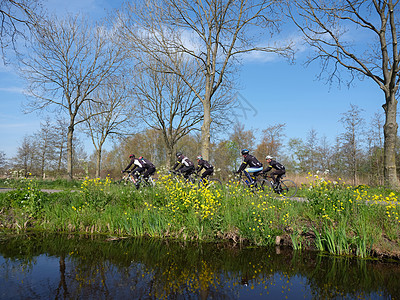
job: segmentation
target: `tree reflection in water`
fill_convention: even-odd
[[[343,297],[367,299],[376,298],[390,298],[400,295],[400,263],[370,261],[344,257],[323,256],[315,252],[296,252],[285,248],[234,247],[228,244],[161,241],[147,238],[110,240],[100,236],[56,235],[27,234],[15,236],[2,236],[0,243],[0,299],[14,298],[99,299],[173,299],[177,298],[222,299],[249,299],[271,297],[294,299],[299,298],[328,298]]]

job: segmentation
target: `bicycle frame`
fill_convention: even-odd
[[[198,187],[200,188],[205,187],[211,185],[222,187],[223,186],[221,181],[219,179],[215,178],[213,178],[209,175],[208,174],[205,178],[201,178],[201,177],[202,176],[195,172],[196,173],[191,174],[198,183]]]
[[[254,183],[252,184],[249,183],[248,180],[247,176],[243,174],[243,172],[234,175],[237,177],[239,183],[244,187],[252,189],[254,193],[254,189],[259,190],[257,189],[261,188],[262,184],[258,178],[259,174],[257,174],[253,173],[252,175],[250,172],[250,176],[254,179]],[[254,174],[256,175],[254,177]]]
[[[129,183],[133,183],[135,182],[133,177],[131,176],[130,172],[125,171],[123,176],[119,181],[118,179],[117,183],[124,183],[125,185]]]
[[[290,198],[295,196],[297,192],[297,186],[294,181],[287,179],[281,179],[287,176],[283,175],[280,180],[277,181],[277,185],[273,183],[271,175],[266,174],[263,176],[269,187],[272,190],[276,193],[283,196],[283,197]]]
[[[136,180],[135,183],[135,184],[138,189],[140,185],[145,186],[149,186],[153,187],[155,184],[151,176],[149,176],[147,180],[144,178],[142,174],[140,174]]]
[[[125,185],[126,184],[129,182],[135,185],[138,190],[140,186],[140,185],[147,186],[154,186],[155,184],[151,176],[149,176],[148,180],[145,180],[145,179],[142,174],[138,174],[137,178],[127,171],[123,172],[125,173],[122,179],[117,182],[122,183],[123,181]]]
[[[195,178],[193,178],[193,173],[189,174],[186,178],[185,175],[175,170],[171,170],[167,173],[174,175],[173,176],[178,180],[184,179],[183,180],[192,184],[196,183],[195,182]]]

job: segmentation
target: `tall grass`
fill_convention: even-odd
[[[339,255],[356,255],[362,257],[371,256],[377,248],[390,251],[389,246],[400,248],[400,230],[398,193],[381,189],[376,189],[365,186],[351,187],[340,181],[332,182],[315,177],[301,187],[301,193],[308,201],[300,202],[262,193],[254,193],[232,182],[222,189],[214,188],[199,188],[174,180],[168,176],[160,176],[154,188],[136,190],[135,186],[120,186],[113,183],[111,179],[87,179],[81,182],[79,187],[72,191],[49,194],[41,192],[39,187],[40,183],[27,181],[15,191],[0,194],[0,225],[15,230],[24,230],[30,227],[54,231],[101,233],[116,236],[146,236],[168,238],[205,240],[223,239],[260,245],[274,244],[278,235],[295,249],[300,250],[311,246],[319,250]]]

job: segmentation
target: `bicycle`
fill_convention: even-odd
[[[277,194],[281,195],[286,198],[290,198],[295,196],[297,192],[298,188],[295,182],[291,180],[287,179],[279,180],[276,185],[274,183],[271,176],[267,174],[265,174],[262,182],[263,188],[263,190],[268,191],[268,190]],[[286,177],[286,175],[285,174],[280,177],[282,178]]]
[[[155,185],[155,183],[151,176],[150,176],[146,178],[141,174],[139,174],[136,180],[136,181],[135,185],[138,190],[141,187],[139,186],[146,187],[154,187]]]
[[[125,185],[134,183],[134,179],[132,175],[131,175],[129,171],[125,171],[122,173],[124,173],[122,178],[120,180],[116,181],[117,184],[121,184]]]
[[[248,176],[243,176],[243,171],[238,174],[234,172],[233,173],[237,180],[239,185],[243,186],[242,187],[250,189],[253,193],[260,192],[258,191],[263,191],[263,180],[266,180],[262,178],[258,178],[261,172],[252,173],[249,173],[253,180],[253,184],[252,182],[251,185],[247,177]]]
[[[167,172],[177,180],[177,181],[181,182],[182,180],[186,182],[194,185],[195,183],[195,178],[193,178],[193,173],[191,173],[186,177],[181,173],[175,170],[171,170]]]
[[[126,185],[130,183],[136,185],[134,186],[138,189],[141,187],[139,186],[146,187],[154,187],[155,185],[155,183],[151,176],[147,177],[149,178],[144,178],[142,174],[136,173],[134,175],[127,171],[123,172],[125,173],[122,179],[117,182],[118,183]]]
[[[202,179],[200,174],[196,173],[192,173],[194,174],[190,174],[194,177],[194,179],[198,181],[198,187],[200,188],[211,187],[222,188],[222,183],[219,179],[210,177],[210,175],[206,176],[206,178]]]

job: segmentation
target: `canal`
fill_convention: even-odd
[[[0,299],[323,299],[400,299],[400,263],[358,259],[347,257],[334,257],[316,252],[298,251],[284,248],[248,247],[222,243],[175,242],[144,238],[125,238],[115,239],[103,236],[70,235],[64,234],[33,234],[0,235]]]

